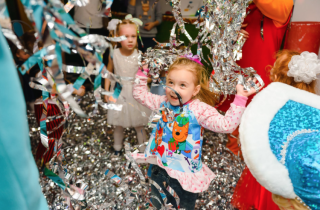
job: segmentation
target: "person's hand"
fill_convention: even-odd
[[[241,96],[248,97],[253,94],[256,93],[256,89],[253,87],[250,88],[250,91],[247,91],[245,90],[243,85],[239,84],[238,83],[236,87],[237,93],[237,95]],[[257,79],[255,78],[254,77],[253,81],[259,89],[260,91],[260,87],[261,87],[259,83],[257,85],[256,81],[257,83]],[[250,79],[249,79],[248,82],[252,80]]]
[[[241,27],[240,33],[242,33],[244,38],[246,39],[249,38],[249,33],[243,28],[247,27],[248,24],[242,24]]]
[[[78,91],[77,89],[74,90],[74,94],[78,95],[79,96],[83,96],[85,93],[85,87],[83,86],[81,86]]]
[[[242,36],[246,39],[250,38],[249,37],[249,33],[243,29],[242,30],[241,28],[240,33],[244,35]]]
[[[145,70],[149,71],[148,69],[148,65],[147,62],[146,64],[144,60],[142,63],[142,69]]]
[[[244,24],[243,25],[242,23],[241,28],[244,28],[248,26],[248,23]]]
[[[144,29],[148,31],[149,31],[155,26],[154,22],[149,22],[145,24]]]
[[[143,70],[140,69],[142,68],[139,68],[137,74],[136,75],[144,77],[148,77],[147,76],[149,72],[149,69],[148,68],[144,68],[148,66],[144,65],[143,66]]]

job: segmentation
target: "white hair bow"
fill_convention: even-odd
[[[114,31],[114,33],[116,33],[116,29],[118,24],[122,22],[121,20],[117,19],[111,19],[113,20],[109,21],[107,28],[109,31]]]
[[[129,20],[135,23],[138,27],[143,25],[143,23],[140,19],[136,18],[133,18],[131,14],[127,14],[129,15],[126,15],[125,19],[128,20]]]
[[[122,22],[121,20],[117,19],[111,19],[113,20],[109,21],[107,29],[110,31],[114,31],[114,33],[116,33],[116,29],[118,24]],[[125,19],[128,20],[129,20],[136,24],[138,27],[143,25],[142,21],[141,20],[137,18],[133,18],[131,14],[127,14],[129,15],[126,15]]]
[[[296,55],[292,56],[291,60],[288,65],[289,69],[288,73],[286,74],[290,77],[294,77],[294,81],[297,82],[303,82],[307,84],[311,83],[312,81],[317,79],[317,74],[319,74],[320,72],[320,61],[315,53],[310,53],[306,51],[299,54],[301,55]]]

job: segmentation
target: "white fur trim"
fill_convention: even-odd
[[[282,108],[289,99],[315,108],[320,109],[320,97],[316,95],[293,87],[282,83],[275,82],[271,84],[260,93],[256,95],[243,114],[240,125],[240,139],[242,147],[243,156],[246,163],[252,174],[260,184],[273,193],[288,198],[292,199],[296,197],[291,180],[290,180],[288,171],[286,167],[280,163],[272,152],[270,148],[269,140],[268,136],[269,126],[276,113]]]

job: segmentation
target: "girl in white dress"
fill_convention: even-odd
[[[139,69],[138,60],[139,53],[137,49],[137,39],[138,25],[140,20],[129,16],[127,16],[125,20],[117,21],[115,29],[116,36],[127,36],[126,40],[120,42],[121,47],[114,50],[113,58],[109,57],[109,62],[107,68],[109,71],[121,77],[127,77],[126,81],[122,80],[122,89],[119,97],[115,103],[123,105],[122,110],[120,111],[112,110],[108,110],[108,124],[115,126],[114,135],[114,143],[115,155],[118,155],[123,145],[123,128],[134,127],[137,133],[138,143],[141,144],[146,141],[147,141],[144,126],[147,125],[150,111],[135,100],[132,95],[132,86],[133,88],[132,80],[134,80],[135,75]],[[110,88],[110,80],[106,79],[105,82],[105,87],[108,92]],[[113,101],[111,97],[105,96],[105,100],[108,102]],[[115,86],[115,82],[111,81],[111,90]],[[140,147],[140,151],[144,151],[145,147]]]

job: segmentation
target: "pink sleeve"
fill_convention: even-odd
[[[152,110],[154,110],[160,108],[160,107],[161,102],[166,101],[166,96],[161,96],[150,93],[147,89],[147,77],[143,76],[136,75],[136,79],[137,77],[139,80],[138,84],[136,83],[134,84],[133,89],[133,95],[134,99],[138,101],[138,102]]]
[[[205,103],[201,102],[197,99],[195,102],[190,105],[191,110],[193,111],[200,125],[207,129],[211,130],[215,132],[224,133],[231,133],[237,128],[240,123],[241,117],[246,107],[238,106],[234,103],[232,103],[230,107],[226,113],[225,116],[221,115],[215,108]]]
[[[236,106],[246,107],[246,102],[247,104],[248,97],[237,95],[236,94],[233,102]]]

